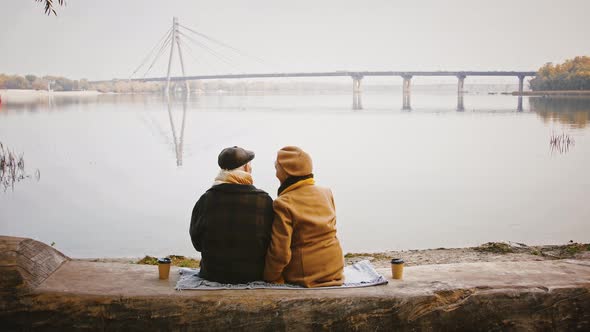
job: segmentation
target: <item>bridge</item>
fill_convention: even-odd
[[[302,78],[325,77],[352,77],[353,109],[358,110],[362,109],[361,94],[361,80],[366,77],[380,77],[395,76],[403,78],[403,110],[411,110],[410,98],[411,94],[411,81],[413,77],[423,76],[428,77],[456,77],[458,81],[457,86],[458,101],[457,110],[460,111],[464,110],[463,102],[464,84],[466,78],[470,76],[497,77],[513,77],[518,78],[518,90],[519,98],[517,110],[522,111],[522,94],[524,90],[524,78],[536,76],[536,71],[344,71],[310,72],[260,73],[201,75],[186,75],[182,48],[189,49],[187,41],[212,54],[217,58],[227,63],[227,57],[195,38],[199,37],[209,42],[245,57],[253,58],[259,62],[264,62],[257,58],[252,57],[233,47],[186,26],[179,24],[178,19],[174,16],[172,26],[139,66],[127,80],[145,82],[166,82],[165,93],[169,94],[171,82],[183,82],[185,92],[190,95],[189,81],[206,80],[269,78]],[[160,77],[145,77],[168,46],[170,47],[167,75]],[[182,76],[171,76],[171,68],[175,48],[177,48],[182,72]],[[144,75],[140,78],[133,77],[153,56],[153,61]],[[110,81],[94,81],[90,83],[112,82]]]

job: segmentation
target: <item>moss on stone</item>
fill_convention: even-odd
[[[512,253],[514,252],[512,248],[509,244],[502,242],[490,242],[483,244],[478,247],[474,248],[476,251],[483,252],[502,254]]]
[[[561,255],[565,257],[571,257],[575,255],[584,251],[590,251],[590,244],[585,244],[572,242],[566,245],[561,248]]]
[[[166,257],[171,259],[171,264],[174,266],[194,268],[198,268],[201,260],[194,259],[179,255],[170,255]],[[145,257],[136,262],[137,264],[152,265],[158,265],[158,258],[152,256],[146,255]]]
[[[155,257],[146,255],[145,257],[136,262],[137,264],[150,265],[157,265],[157,258]]]

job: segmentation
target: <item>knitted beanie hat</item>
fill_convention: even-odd
[[[310,156],[304,151],[301,148],[293,146],[286,146],[279,150],[277,156],[277,162],[289,176],[303,176],[308,175],[312,173],[312,161]]]

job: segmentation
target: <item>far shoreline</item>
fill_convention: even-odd
[[[385,268],[390,266],[390,260],[400,258],[404,260],[406,266],[433,265],[459,263],[536,261],[563,259],[573,259],[590,260],[590,243],[579,243],[571,242],[564,245],[543,245],[529,246],[525,244],[512,242],[490,242],[476,247],[423,249],[415,250],[387,251],[370,253],[347,253],[344,257],[347,265],[363,260],[369,260],[377,268]],[[74,260],[96,262],[113,263],[157,265],[157,258],[152,256],[146,256],[142,258],[73,258]],[[193,268],[198,267],[199,259],[197,258],[178,255],[167,255],[173,259],[173,265]]]
[[[526,91],[520,92],[516,91],[512,92],[512,96],[558,96],[556,97],[563,96],[590,96],[590,90],[539,90],[537,91]]]
[[[42,90],[20,89],[0,89],[0,95],[2,104],[7,103],[17,103],[30,102],[51,97],[93,97],[102,94],[101,92],[94,90],[66,91],[52,91]]]

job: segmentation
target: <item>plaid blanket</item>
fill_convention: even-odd
[[[310,290],[321,289],[332,289],[349,288],[366,287],[387,284],[387,280],[375,270],[368,260],[364,260],[344,268],[345,283],[341,286],[312,288],[306,288],[301,286],[288,284],[273,284],[262,281],[257,281],[244,284],[224,284],[203,279],[198,276],[199,269],[194,269],[184,268],[180,269],[180,277],[176,285],[176,290],[222,290],[233,289],[237,290],[244,289],[267,289],[290,290],[295,289],[299,290],[306,289]]]

